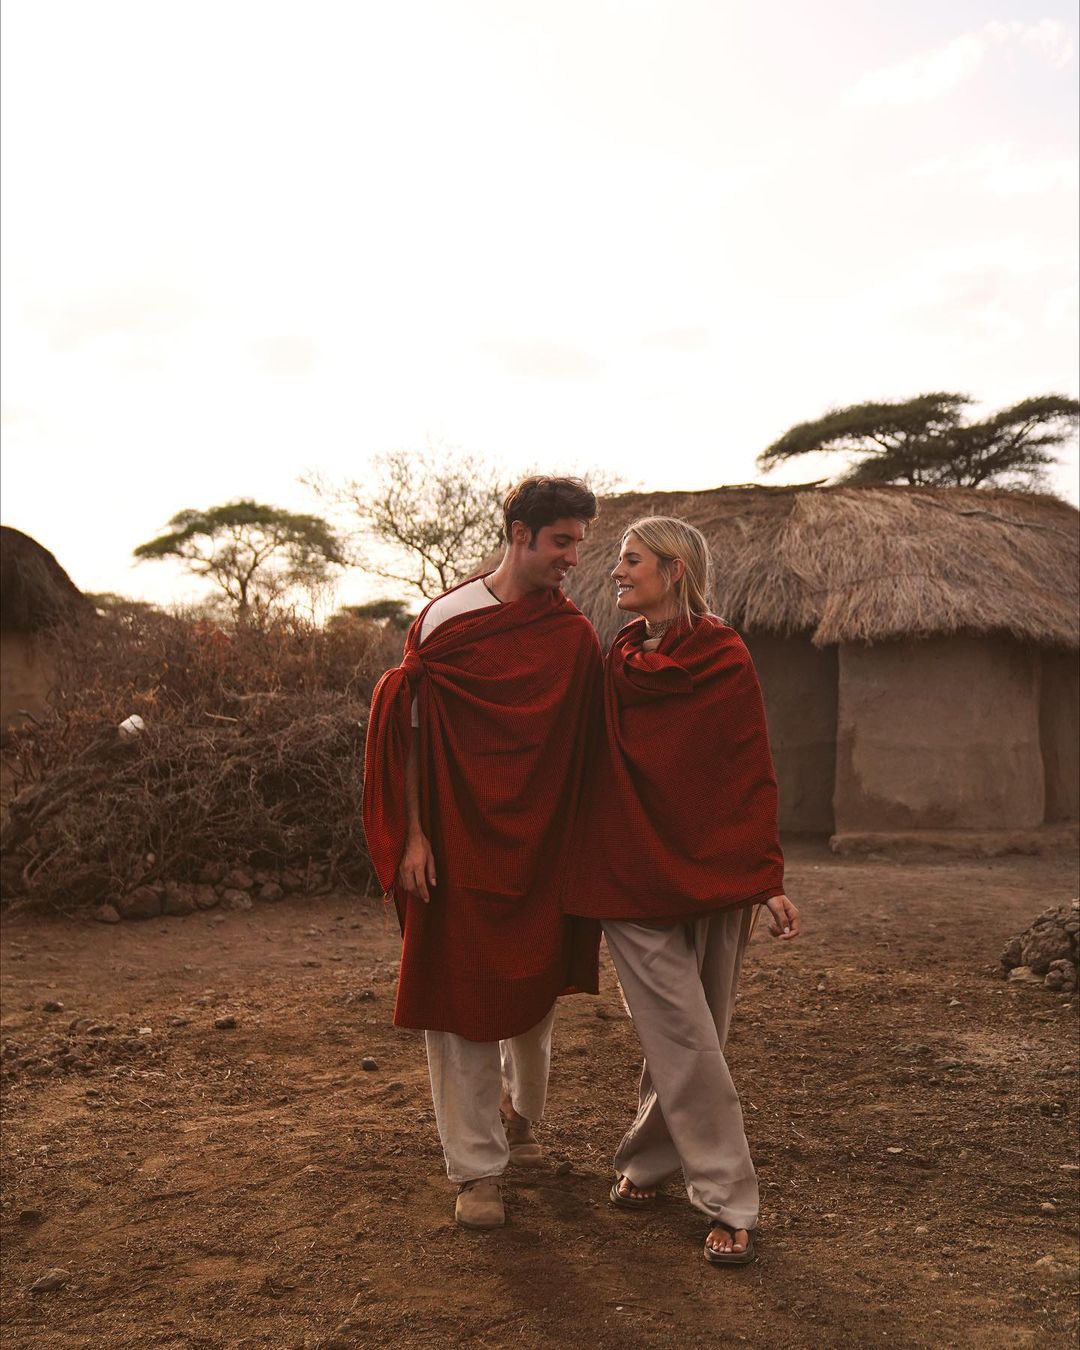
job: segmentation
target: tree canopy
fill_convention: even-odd
[[[300,480],[356,523],[361,567],[371,574],[405,584],[426,599],[433,598],[467,577],[503,544],[502,499],[517,480],[539,470],[529,468],[512,477],[484,458],[455,447],[435,444],[420,450],[399,449],[375,458],[369,478],[330,484],[313,472]],[[585,478],[596,493],[613,492],[621,486],[621,477],[607,470],[577,468],[571,473]],[[572,472],[549,465],[543,472],[558,474]]]
[[[353,480],[331,487],[314,478],[304,480],[338,507],[346,509],[359,523],[363,553],[361,566],[369,573],[405,584],[427,599],[438,595],[464,578],[500,544],[502,525],[501,502],[509,485],[492,466],[477,457],[452,448],[429,446],[425,451],[397,450],[375,458],[372,477],[364,482]]]
[[[244,498],[203,510],[185,509],[168,521],[168,532],[135,548],[134,555],[139,560],[179,559],[193,574],[204,577],[218,587],[242,619],[267,608],[295,589],[316,589],[328,580],[333,567],[347,564],[345,549],[332,527],[319,516],[300,514]]]
[[[341,606],[335,615],[331,616],[330,622],[337,620],[360,619],[383,623],[391,627],[408,627],[413,617],[409,612],[405,600],[391,598],[382,598],[361,603]]]
[[[758,467],[767,471],[788,460],[810,453],[843,453],[857,457],[842,481],[859,484],[902,483],[919,486],[965,486],[1038,487],[1045,479],[1047,468],[1058,461],[1051,451],[1075,435],[1080,403],[1057,393],[1029,398],[978,421],[965,420],[965,409],[974,401],[967,395],[935,391],[905,401],[864,403],[831,410],[820,418],[794,426],[758,456]]]

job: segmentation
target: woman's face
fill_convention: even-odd
[[[666,616],[673,599],[673,594],[661,571],[660,558],[631,532],[624,538],[618,562],[611,575],[616,584],[617,605],[620,610],[635,612],[656,619]]]

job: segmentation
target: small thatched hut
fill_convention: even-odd
[[[790,831],[868,834],[930,830],[1013,831],[1078,820],[1078,688],[1080,521],[1076,508],[1052,497],[994,490],[830,487],[740,487],[701,492],[630,494],[607,499],[567,590],[592,618],[605,642],[621,624],[608,577],[626,524],[636,516],[654,513],[682,516],[700,528],[712,544],[718,613],[740,631],[750,648],[762,679],[780,784],[781,826]]]
[[[38,714],[43,710],[55,675],[49,657],[40,635],[62,621],[94,614],[92,602],[78,589],[53,555],[29,536],[13,528],[0,525],[0,734],[20,725],[25,713]]]

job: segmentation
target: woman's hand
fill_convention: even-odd
[[[399,886],[408,893],[417,896],[425,903],[429,903],[430,897],[428,887],[434,887],[437,879],[433,854],[428,840],[422,831],[418,830],[408,835],[405,850],[398,871],[397,881]]]
[[[770,898],[765,903],[770,913],[769,932],[772,937],[787,941],[799,935],[801,926],[799,912],[786,895],[781,894]]]

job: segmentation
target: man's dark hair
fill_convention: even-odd
[[[530,476],[517,483],[507,494],[503,503],[504,533],[507,543],[512,541],[512,525],[514,521],[522,521],[530,529],[530,542],[534,541],[538,530],[560,519],[567,517],[587,523],[595,519],[598,513],[597,499],[582,479],[561,477]]]

